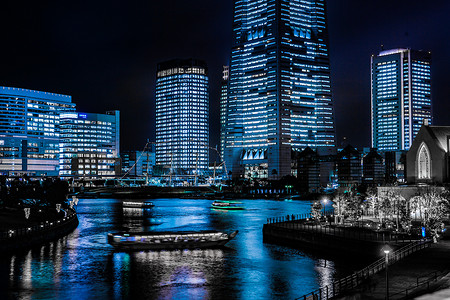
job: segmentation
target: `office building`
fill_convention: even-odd
[[[119,155],[120,151],[120,115],[119,111],[108,111],[106,114],[74,112],[61,114],[60,172],[60,176],[67,178],[104,178],[117,176],[121,174],[120,161]]]
[[[9,87],[0,87],[0,174],[8,176],[57,176],[59,172],[59,162],[58,158],[60,133],[60,113],[75,110],[75,105],[72,101],[71,96],[25,89]]]
[[[226,121],[227,115],[226,111],[227,107],[228,91],[229,69],[229,66],[223,66],[223,73],[221,86],[220,103],[220,149],[221,161],[223,161],[224,157],[225,140],[226,128]]]
[[[306,148],[334,147],[336,143],[333,105],[330,80],[330,68],[328,48],[328,36],[325,0],[269,0],[265,1],[253,0],[234,0],[233,36],[231,56],[225,131],[225,148],[224,155],[227,169],[231,170],[233,177],[246,176],[254,167],[264,171],[266,178],[275,179],[292,174],[293,151],[300,151]]]
[[[208,168],[209,158],[209,99],[207,66],[203,61],[191,59],[185,60],[178,59],[158,64],[157,69],[156,92],[156,165],[173,175],[196,176]]]
[[[430,52],[407,49],[393,49],[382,51],[371,59],[371,75],[372,93],[371,97],[372,131],[372,147],[377,148],[382,151],[400,151],[409,149],[414,138],[425,120],[428,124],[432,124],[431,79],[431,56]]]
[[[154,144],[151,148],[143,151],[123,151],[121,154],[122,175],[126,175],[128,177],[138,177],[149,176],[153,174],[153,167],[155,164],[155,155]]]

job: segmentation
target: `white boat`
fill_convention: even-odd
[[[156,206],[151,202],[142,202],[128,201],[124,201],[122,204],[123,207],[132,208],[150,208]]]
[[[195,249],[214,248],[223,246],[237,235],[238,231],[235,231],[231,234],[215,231],[188,231],[176,232],[171,231],[167,232],[148,232],[126,233],[108,233],[108,243],[117,249],[122,250],[152,250],[175,249]]]

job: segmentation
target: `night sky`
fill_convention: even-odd
[[[116,1],[112,0],[76,1],[8,1],[2,1],[0,24],[1,49],[0,85],[39,90],[71,95],[80,112],[102,112],[115,109],[121,110],[121,128],[122,150],[141,150],[148,138],[154,140],[154,124],[156,63],[175,58],[196,58],[205,60],[209,66],[211,110],[211,146],[219,144],[219,89],[223,65],[228,64],[231,45],[232,0],[212,0]],[[387,49],[400,47],[431,51],[433,59],[432,73],[434,121],[435,125],[450,125],[450,82],[448,72],[450,68],[450,1],[442,0],[418,1],[406,0],[328,0],[328,11],[333,95],[335,103],[338,145],[343,144],[344,138],[355,147],[370,147],[370,56],[379,52],[382,44]]]

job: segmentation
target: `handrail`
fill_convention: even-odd
[[[320,300],[325,299],[329,299],[337,296],[343,292],[354,288],[359,285],[362,281],[386,268],[385,258],[381,258],[368,266],[348,276],[338,280],[333,281],[332,285],[327,285],[302,296],[295,300],[304,299],[302,300],[311,299]],[[431,240],[427,239],[411,243],[395,251],[388,256],[388,264],[392,264],[396,262],[410,254],[428,247],[430,248]]]
[[[331,221],[325,225],[318,223],[314,223],[311,214],[300,214],[298,215],[289,215],[272,218],[268,218],[265,226],[273,227],[273,226],[296,230],[303,230],[309,232],[314,232],[320,234],[330,235],[338,237],[342,237],[349,239],[361,240],[375,242],[410,242],[419,240],[419,236],[402,232],[379,231],[375,231],[360,225],[348,227],[340,225]],[[321,218],[326,217],[334,216],[333,211],[326,211],[324,215],[323,213]],[[348,230],[350,229],[356,229],[354,230]],[[357,229],[363,229],[358,231]]]
[[[422,286],[427,285],[427,289],[429,289],[429,286],[430,282],[435,281],[437,281],[437,276],[438,272],[436,271],[430,273],[426,276],[423,276],[417,277],[417,282],[415,286],[412,286],[406,289],[399,292],[393,294],[389,294],[389,299],[393,300],[395,296],[400,296],[400,299],[408,296],[408,292],[411,292],[409,291],[414,290]],[[430,277],[428,276],[432,274],[431,278],[429,278],[426,280],[421,282],[419,278]]]
[[[42,222],[36,225],[32,226],[9,230],[0,232],[0,240],[7,240],[19,237],[22,237],[31,235],[34,233],[44,231],[53,228],[55,228],[70,222],[76,218],[76,213],[74,209],[68,208],[67,211],[64,211],[65,215],[64,217],[53,221]]]

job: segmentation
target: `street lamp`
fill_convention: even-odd
[[[328,200],[329,199],[325,198],[322,200],[323,204],[323,214],[325,217],[325,208],[328,201]]]
[[[389,254],[392,250],[387,244],[382,248],[382,249],[385,254],[385,266],[386,276],[385,274],[386,280],[386,299],[388,300],[389,298],[389,289],[388,272]]]

